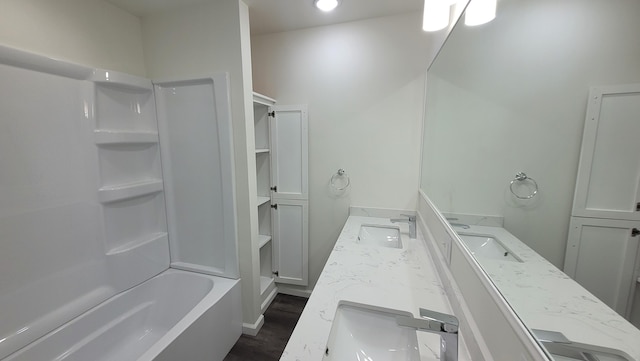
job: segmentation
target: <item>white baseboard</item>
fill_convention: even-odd
[[[248,335],[252,336],[256,336],[264,324],[264,316],[260,314],[257,321],[253,324],[243,323],[242,328],[242,333]]]
[[[304,289],[289,287],[288,286],[279,284],[277,289],[278,293],[307,298],[309,298],[312,292],[312,289]]]

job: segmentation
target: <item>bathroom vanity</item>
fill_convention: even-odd
[[[459,319],[459,360],[592,360],[638,360],[639,353],[634,340],[640,333],[603,303],[502,227],[469,225],[450,227],[423,194],[417,214],[419,228],[416,239],[409,238],[409,224],[391,222],[400,215],[400,211],[353,208],[320,277],[280,360],[357,360],[356,355],[373,359],[442,360],[440,335],[415,330],[413,320],[421,320],[424,314],[434,310],[442,320],[451,314]],[[481,250],[471,254],[475,237],[492,247],[489,251]],[[526,327],[513,312],[529,320]]]
[[[344,327],[354,327],[350,331],[353,342],[361,342],[359,349],[370,354],[376,350],[367,350],[367,345],[376,344],[382,348],[395,337],[400,338],[407,337],[408,343],[415,342],[418,348],[419,356],[409,350],[402,351],[406,360],[438,360],[440,356],[440,336],[407,328],[399,328],[392,318],[399,316],[420,317],[420,308],[447,314],[454,314],[421,232],[418,232],[417,239],[409,239],[409,224],[390,222],[390,218],[396,218],[403,212],[366,210],[352,208],[348,219],[340,235],[282,356],[281,360],[345,360],[335,353],[354,346],[336,344],[337,340],[345,340],[337,334],[344,332]],[[392,245],[376,244],[359,240],[363,224],[367,228],[400,230],[400,245],[395,239]],[[459,360],[471,360],[463,339],[459,337]],[[366,330],[370,336],[378,335],[378,339],[367,339]],[[410,337],[417,337],[411,342]]]

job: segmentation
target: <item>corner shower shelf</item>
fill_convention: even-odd
[[[98,84],[109,85],[140,92],[149,92],[153,90],[153,86],[151,81],[147,79],[127,74],[107,71],[106,70],[96,69],[88,79]]]
[[[136,132],[128,131],[106,130],[95,130],[94,135],[95,143],[99,145],[120,144],[151,144],[158,143],[158,132]]]
[[[264,148],[259,148],[261,149],[256,149],[256,154],[262,153],[266,153],[270,152],[270,149]]]
[[[119,201],[142,196],[159,192],[163,190],[163,181],[159,179],[151,179],[144,181],[107,187],[103,187],[98,190],[98,195],[100,202],[105,203]]]
[[[258,206],[260,206],[270,201],[270,197],[258,196]]]
[[[168,234],[165,232],[158,232],[147,235],[148,236],[125,243],[108,251],[107,254],[108,256],[125,253],[129,252],[137,248],[143,247],[152,243],[161,242],[164,238],[164,242],[168,242]]]
[[[259,248],[261,248],[271,241],[272,237],[268,235],[258,235],[259,244]]]

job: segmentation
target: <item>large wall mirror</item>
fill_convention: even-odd
[[[421,188],[449,220],[454,229],[512,307],[530,329],[557,331],[576,344],[588,344],[625,351],[617,357],[594,353],[583,356],[606,360],[640,359],[640,254],[639,239],[634,230],[640,228],[640,211],[636,213],[640,174],[640,0],[498,0],[496,18],[490,23],[473,27],[465,26],[462,17],[428,71]],[[585,189],[585,199],[628,199],[630,215],[621,217],[575,212],[574,197],[579,167],[586,169],[581,158],[583,136],[593,142],[590,150],[596,155],[588,159],[591,181]],[[587,304],[592,295],[611,308],[604,312]],[[560,350],[569,360],[586,358]],[[592,313],[590,322],[574,315]],[[573,278],[581,285],[574,290],[569,286]],[[593,115],[592,123],[584,123],[588,113]],[[638,338],[629,343],[629,335]]]

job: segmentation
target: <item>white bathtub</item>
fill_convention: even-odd
[[[241,334],[242,322],[239,281],[189,272],[170,269],[153,278],[108,300],[67,323],[6,358],[7,361],[33,361],[37,360],[74,361],[125,361],[129,360],[204,361],[222,360]]]

